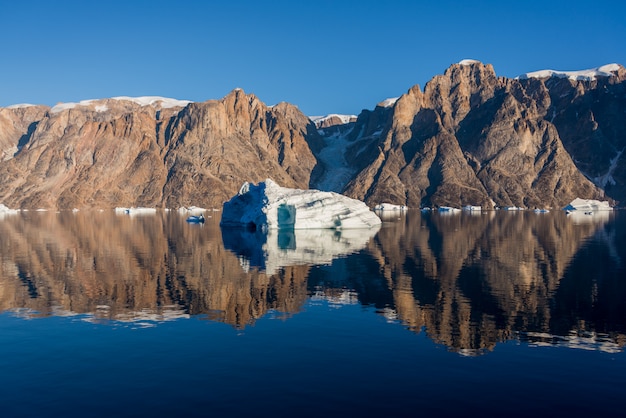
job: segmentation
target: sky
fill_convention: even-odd
[[[182,100],[201,101],[221,98],[237,87],[254,94],[268,106],[285,101],[297,106],[305,115],[357,114],[388,98],[400,96],[417,83],[423,89],[428,81],[462,59],[475,59],[494,66],[497,76],[514,77],[527,72],[548,69],[567,71],[590,69],[611,63],[626,65],[626,4],[623,0],[583,1],[538,1],[366,0],[350,1],[302,0],[278,1],[222,0],[218,1],[104,0],[0,0],[0,107],[24,103],[52,105],[59,103],[120,96],[160,96]]]

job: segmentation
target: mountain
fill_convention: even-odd
[[[360,132],[353,140],[370,138],[351,153],[368,162],[350,182],[344,193],[371,203],[385,201],[413,206],[426,205],[464,205],[542,207],[560,207],[575,196],[587,196],[600,199],[613,198],[619,200],[626,198],[624,183],[625,165],[619,158],[626,144],[624,117],[626,72],[622,66],[609,67],[612,71],[592,78],[536,77],[513,79],[497,77],[492,66],[475,61],[464,61],[453,65],[442,75],[434,77],[425,87],[424,92],[416,85],[397,100],[391,111],[362,113],[354,128]]]
[[[52,108],[32,107],[5,108],[0,110],[0,128],[4,159],[0,164],[0,200],[9,207],[58,209],[128,206],[175,207],[194,205],[218,207],[238,190],[244,180],[256,182],[271,177],[286,187],[307,188],[316,160],[312,151],[322,143],[313,123],[295,107],[284,102],[269,108],[255,97],[237,89],[222,99],[198,103],[181,102],[162,98],[118,98],[59,105]]]
[[[365,201],[371,206],[384,201],[411,207],[472,204],[484,206],[563,207],[576,197],[626,202],[626,165],[621,155],[626,147],[626,69],[616,63],[591,70],[567,73],[550,70],[528,73],[514,79],[496,76],[492,65],[465,59],[429,81],[423,91],[417,84],[400,97],[382,101],[372,110],[363,110],[360,114],[308,118],[294,105],[283,103],[268,107],[255,96],[236,89],[222,99],[195,103],[157,97],[121,97],[62,104],[53,107],[22,105],[0,108],[0,202],[11,208],[77,208],[131,206],[170,207],[190,206],[219,207],[247,181],[256,183],[270,177],[283,187],[331,189]]]

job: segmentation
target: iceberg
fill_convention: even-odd
[[[377,205],[374,208],[375,211],[406,211],[407,207],[404,205],[399,205],[388,203],[381,203]]]
[[[0,217],[11,214],[17,214],[18,212],[18,210],[13,209],[9,209],[8,207],[1,203],[0,204]]]
[[[132,207],[128,208],[124,207],[116,207],[115,209],[115,213],[120,214],[136,215],[147,214],[154,214],[158,211],[157,210],[156,208],[136,207]]]
[[[333,192],[326,192],[315,190],[292,189],[279,186],[270,178],[256,185],[246,182],[235,196],[223,204],[223,212],[220,225],[224,227],[239,227],[266,232],[273,229],[347,229],[370,228],[380,225],[382,221],[364,202]]]
[[[585,212],[600,211],[609,211],[613,210],[608,201],[601,201],[590,199],[586,199],[576,198],[567,205],[563,209],[567,211],[574,211],[576,210]]]

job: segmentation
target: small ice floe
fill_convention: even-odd
[[[456,213],[461,212],[461,209],[447,206],[442,206],[438,208],[438,212],[443,213]]]
[[[0,203],[0,217],[4,215],[16,214],[20,211],[13,209],[11,209],[6,206],[5,205]]]
[[[134,215],[145,214],[155,214],[157,210],[156,208],[136,207],[124,208],[126,207],[116,207],[115,209],[115,213],[122,214]]]
[[[481,206],[473,205],[467,205],[462,207],[462,210],[466,211],[475,212],[480,212],[482,211],[482,207]]]
[[[383,203],[376,205],[374,208],[375,211],[406,211],[408,208],[404,205],[400,205],[388,203]]]
[[[537,213],[549,213],[549,210],[547,209],[543,209],[537,208],[532,212]]]
[[[179,207],[178,212],[182,214],[191,213],[196,213],[205,212],[208,210],[205,208],[194,206],[190,206],[186,207]]]

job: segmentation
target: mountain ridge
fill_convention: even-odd
[[[235,193],[244,181],[257,182],[271,177],[283,187],[331,189],[365,201],[372,206],[383,201],[411,206],[479,204],[486,208],[511,205],[526,207],[562,207],[575,197],[626,200],[626,165],[621,158],[625,144],[626,71],[622,65],[601,66],[593,77],[566,78],[563,74],[510,79],[496,76],[492,65],[465,59],[430,80],[423,90],[416,84],[400,97],[381,101],[373,110],[364,110],[358,115],[328,115],[321,126],[288,102],[267,106],[253,95],[236,88],[222,99],[193,102],[154,96],[96,99],[50,106],[22,104],[0,109],[0,202],[10,207],[60,209],[127,206],[178,207],[188,205],[217,207]]]

